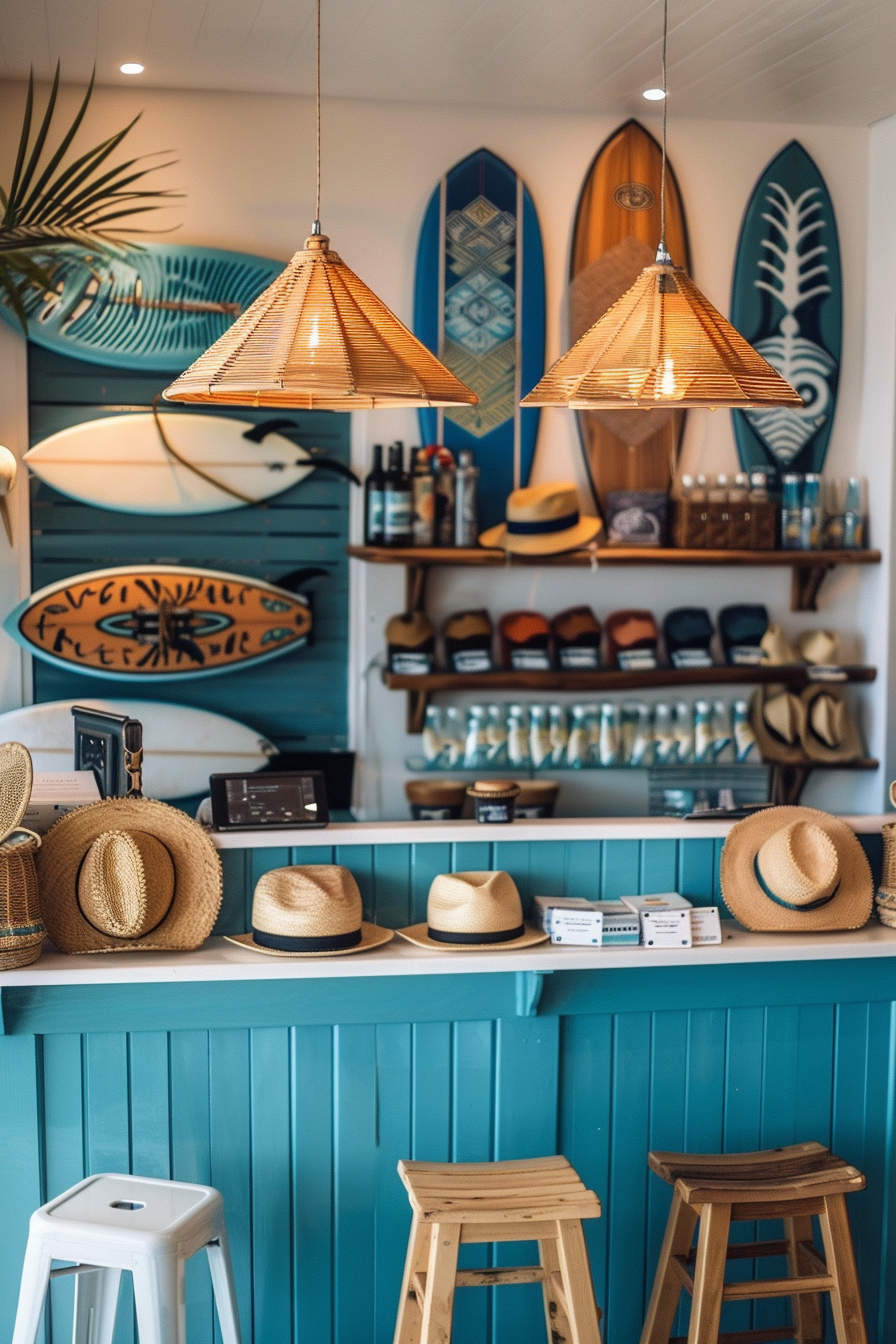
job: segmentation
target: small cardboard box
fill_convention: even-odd
[[[641,941],[645,947],[658,948],[671,948],[692,947],[691,916],[691,909],[666,909],[643,909],[640,914],[641,928]]]
[[[553,942],[569,945],[596,946],[638,945],[639,940],[639,918],[619,901],[589,901],[584,898],[550,897],[535,897],[535,908],[541,927],[550,934]]]
[[[586,909],[554,908],[552,911],[549,931],[552,944],[583,946],[601,946],[603,941],[603,926],[604,918],[602,912]]]
[[[629,909],[638,914],[645,910],[690,909],[693,903],[676,892],[666,892],[653,894],[621,897],[621,903]]]

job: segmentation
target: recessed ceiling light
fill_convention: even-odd
[[[644,91],[642,96],[649,101],[662,101],[666,95],[664,90],[660,88],[651,88]]]
[[[120,67],[120,72],[126,75],[138,75],[143,73],[145,68],[143,64],[136,62],[125,62]]]

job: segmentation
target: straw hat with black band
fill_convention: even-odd
[[[829,763],[852,761],[862,757],[864,749],[860,733],[841,689],[822,684],[809,687],[801,695],[805,713],[802,744],[809,759]]]
[[[44,838],[37,860],[43,912],[49,936],[59,950],[68,953],[194,950],[210,935],[222,900],[222,872],[220,859],[209,835],[187,814],[160,801],[141,798],[111,798],[78,808],[57,821]]]
[[[509,552],[529,555],[561,553],[588,545],[600,532],[602,525],[600,518],[579,515],[577,487],[571,482],[555,482],[514,490],[508,498],[506,506],[506,522],[492,527],[479,536],[479,546],[490,548],[501,547]]]
[[[341,865],[293,865],[272,870],[262,875],[254,889],[251,932],[226,937],[228,942],[271,956],[312,957],[336,956],[372,950],[389,942],[394,936],[392,931],[362,920],[362,894],[351,871]]]
[[[39,958],[46,932],[39,905],[37,874],[34,857],[41,844],[40,837],[21,825],[30,800],[33,777],[32,761],[28,749],[16,742],[0,744],[0,970],[12,969],[30,964]]]
[[[761,758],[766,761],[778,761],[790,764],[805,763],[807,758],[803,745],[806,713],[804,704],[800,697],[781,684],[756,688],[751,701],[750,717]]]
[[[511,876],[505,871],[478,871],[438,875],[431,885],[427,906],[427,922],[397,930],[401,936],[420,946],[442,951],[497,951],[523,948],[546,941],[550,935],[526,926],[518,890]]]
[[[737,920],[750,930],[769,932],[818,932],[861,928],[872,914],[874,884],[868,860],[853,830],[840,819],[812,808],[790,806],[765,809],[736,824],[727,835],[721,856],[720,877],[723,899]]]

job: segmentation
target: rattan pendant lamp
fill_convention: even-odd
[[[682,267],[674,266],[665,244],[666,103],[664,95],[663,111],[661,198],[661,237],[655,262],[644,269],[632,287],[561,357],[522,401],[522,406],[562,406],[577,410],[656,409],[664,404],[682,408],[741,408],[802,407],[802,399],[794,388],[771,366],[709,302]],[[666,55],[668,24],[668,0],[664,0],[663,48],[662,53],[663,91],[666,95]]]
[[[330,248],[320,225],[321,142],[320,4],[317,0],[316,96],[317,116],[317,211],[311,234],[283,272],[214,344],[163,393],[166,399],[177,402],[343,411],[396,407],[474,405],[479,397],[449,371]]]

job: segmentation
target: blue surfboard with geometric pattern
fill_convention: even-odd
[[[539,410],[521,408],[518,401],[542,378],[545,356],[545,279],[541,234],[532,198],[518,174],[492,152],[481,148],[453,167],[439,182],[427,206],[418,243],[413,326],[416,336],[480,397],[478,406],[418,412],[423,443],[441,443],[457,455],[461,449],[470,449],[480,470],[479,517],[482,529],[503,521],[509,491],[528,482],[537,440]]]
[[[792,141],[766,166],[749,200],[741,227],[733,276],[731,322],[801,394],[804,407],[732,412],[740,463],[746,470],[773,465],[780,471],[821,473],[832,432],[838,390],[842,337],[842,279],[837,227],[831,197],[817,165],[797,141]]]

